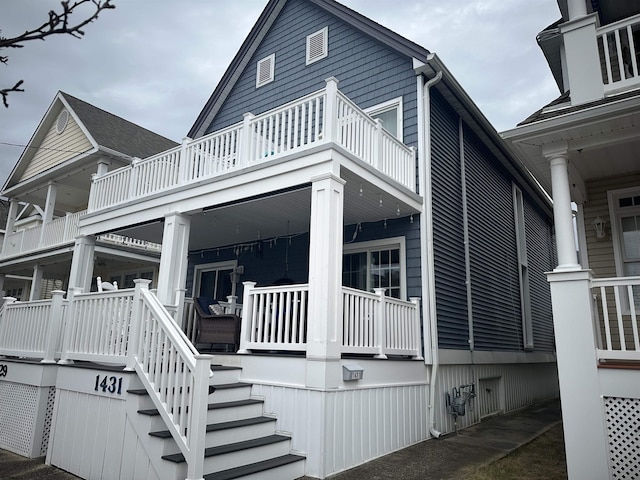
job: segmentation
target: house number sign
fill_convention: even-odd
[[[0,377],[6,377],[8,373],[8,365],[4,364],[0,364]]]
[[[123,377],[112,376],[104,375],[95,375],[95,384],[94,391],[100,391],[103,393],[108,393],[120,395],[122,394],[122,387]]]

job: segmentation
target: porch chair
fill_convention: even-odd
[[[214,344],[224,344],[227,346],[232,345],[234,353],[239,346],[241,321],[240,317],[231,313],[225,313],[223,308],[213,297],[201,296],[196,298],[194,304],[196,312],[196,331],[195,344],[202,343],[206,343],[211,344],[212,350]]]
[[[113,284],[110,282],[104,282],[102,281],[100,276],[96,276],[96,281],[98,292],[109,291],[118,290],[118,286],[116,281],[113,282]]]

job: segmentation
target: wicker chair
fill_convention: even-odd
[[[225,344],[228,352],[228,346],[232,345],[234,353],[239,346],[241,319],[237,315],[229,313],[216,314],[211,312],[209,305],[218,305],[218,303],[213,297],[202,296],[196,298],[194,304],[197,315],[196,332],[195,343],[206,343],[211,344],[211,349],[216,344]]]

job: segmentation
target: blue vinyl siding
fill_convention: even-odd
[[[462,218],[462,190],[458,122],[458,117],[436,90],[432,90],[431,117],[433,221],[436,304],[438,320],[438,336],[440,348],[459,349],[468,349],[468,327],[465,272],[464,236]]]
[[[338,88],[362,108],[367,108],[400,96],[403,96],[404,128],[404,144],[417,145],[417,117],[416,82],[411,58],[403,56],[391,50],[384,45],[310,3],[303,0],[290,0],[283,9],[207,130],[209,133],[241,121],[244,113],[249,112],[257,115],[310,93],[324,88],[326,78],[333,76],[339,80]],[[329,56],[306,67],[305,60],[307,35],[315,32],[328,25]],[[255,82],[257,61],[275,52],[275,81],[256,89]]]
[[[470,246],[473,326],[475,348],[479,350],[520,350],[523,346],[520,292],[512,184],[510,176],[470,130],[464,128],[467,197],[469,222],[469,242]]]

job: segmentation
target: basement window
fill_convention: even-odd
[[[309,65],[328,56],[328,27],[326,27],[306,37],[306,65]]]
[[[257,65],[256,84],[256,88],[261,87],[273,81],[274,80],[275,60],[275,53],[258,61]]]

